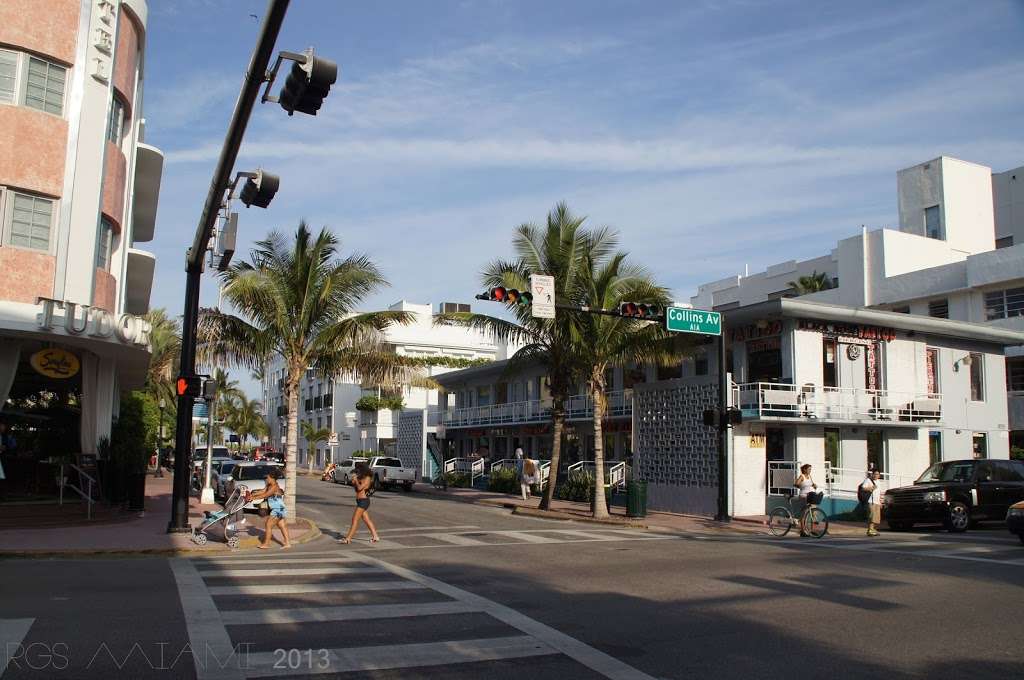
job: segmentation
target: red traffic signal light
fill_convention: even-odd
[[[663,309],[658,305],[644,303],[628,302],[620,303],[619,310],[620,317],[633,318],[645,320],[657,320],[663,317]]]
[[[477,299],[500,302],[508,304],[526,306],[532,305],[533,297],[532,293],[512,288],[498,287],[494,287],[483,293],[476,296]]]

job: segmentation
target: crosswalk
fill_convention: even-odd
[[[324,675],[343,677],[350,673],[390,670],[404,674],[433,672],[447,678],[456,668],[467,677],[518,676],[517,664],[528,663],[531,678],[602,677],[629,680],[654,680],[638,669],[501,604],[387,561],[375,551],[397,541],[384,540],[380,545],[339,546],[320,551],[170,559],[182,605],[198,678],[230,679]],[[463,526],[454,531],[408,531],[393,550],[441,546],[452,548],[517,543],[528,545],[590,541],[649,540],[639,533],[618,535],[612,531],[529,530],[512,532],[476,530]]]
[[[830,538],[810,541],[804,540],[792,544],[804,547],[846,551],[864,552],[885,555],[895,555],[976,563],[1005,565],[1017,567],[1024,566],[1024,549],[1014,540],[986,537],[982,538],[938,535],[922,535],[906,540],[899,538]],[[761,539],[774,542],[778,539]]]
[[[373,551],[443,548],[476,548],[492,546],[554,544],[623,541],[654,541],[679,539],[674,535],[650,533],[636,530],[599,527],[585,530],[548,528],[537,529],[497,530],[481,529],[471,525],[447,527],[442,532],[440,527],[412,527],[379,531],[382,541],[372,546]],[[364,535],[363,540],[354,541],[352,548],[358,550],[371,548]]]

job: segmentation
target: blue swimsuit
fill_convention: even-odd
[[[268,496],[268,505],[273,516],[282,519],[286,517],[286,507],[282,496]]]

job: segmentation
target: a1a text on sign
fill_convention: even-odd
[[[667,331],[694,333],[710,335],[721,335],[721,313],[711,311],[679,307],[668,307],[666,313],[666,327]]]
[[[533,317],[538,318],[555,319],[555,300],[554,277],[547,275],[539,275],[535,274],[530,276],[532,298],[531,313]]]

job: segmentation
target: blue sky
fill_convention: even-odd
[[[701,283],[789,259],[824,255],[835,241],[860,229],[896,225],[896,170],[945,154],[1004,170],[1024,163],[1020,116],[1024,104],[1024,1],[848,2],[721,0],[670,2],[464,0],[420,2],[293,0],[277,48],[299,52],[309,46],[339,63],[340,76],[318,117],[288,116],[275,104],[257,106],[237,169],[263,167],[282,176],[281,190],[269,210],[241,209],[239,252],[274,228],[292,231],[300,218],[335,230],[346,248],[371,254],[393,285],[367,302],[378,308],[402,298],[418,302],[467,301],[479,290],[478,272],[490,258],[509,255],[512,228],[525,221],[540,222],[556,201],[565,200],[591,224],[616,227],[624,247],[683,300]],[[151,305],[182,313],[183,251],[190,244],[235,98],[257,34],[266,3],[261,0],[150,0],[145,93],[147,140],[167,153],[155,242],[158,265]],[[204,279],[204,304],[215,302],[215,284]]]

